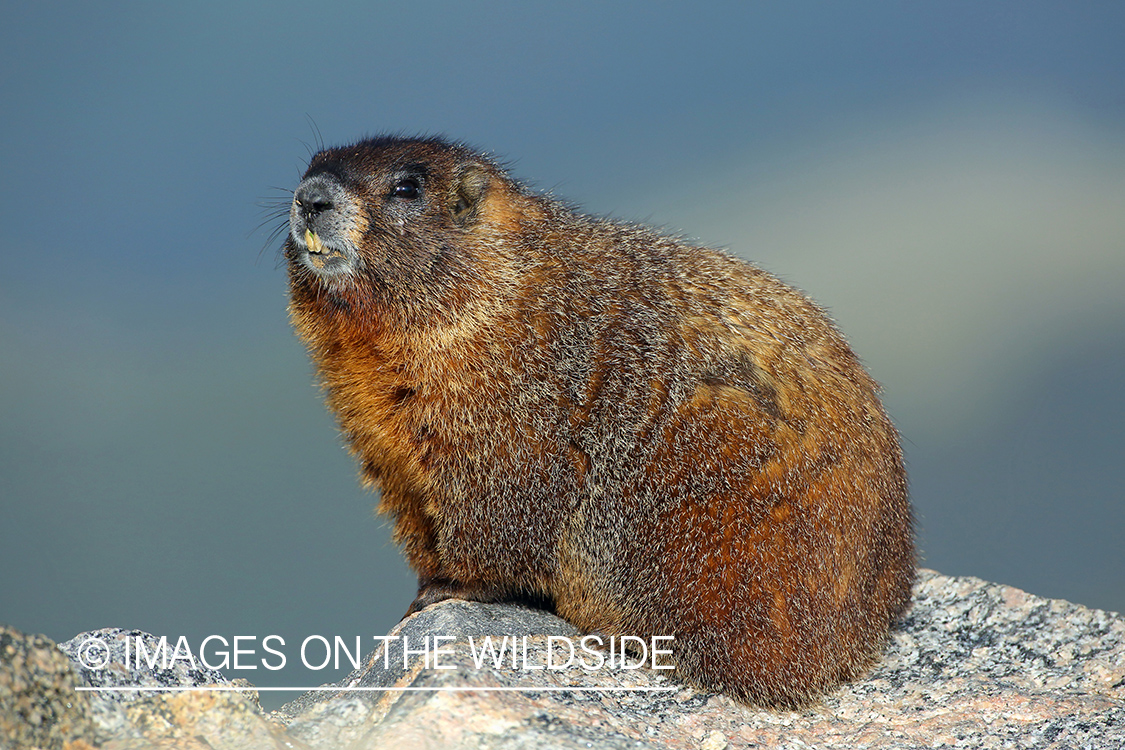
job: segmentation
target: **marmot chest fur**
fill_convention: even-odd
[[[420,580],[412,610],[451,596],[483,601],[528,598],[550,601],[558,614],[582,630],[606,635],[671,636],[678,678],[753,703],[792,707],[865,670],[879,654],[891,624],[908,603],[914,568],[911,515],[898,436],[877,398],[877,389],[829,318],[802,294],[741,260],[631,224],[591,218],[521,186],[489,158],[444,140],[382,137],[316,153],[293,198],[287,244],[292,322],[315,362],[328,399],[367,483],[381,491],[380,510],[393,520],[395,537]]]

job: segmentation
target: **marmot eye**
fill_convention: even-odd
[[[417,198],[421,195],[421,187],[418,181],[412,178],[405,178],[396,182],[393,188],[392,193],[394,197],[405,200],[413,200]]]

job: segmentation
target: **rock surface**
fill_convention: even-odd
[[[207,670],[122,670],[109,664],[102,670],[71,668],[45,638],[0,630],[0,747],[339,748],[411,747],[696,748],[812,747],[1115,748],[1125,747],[1125,618],[971,578],[952,578],[921,570],[913,609],[896,629],[884,659],[865,679],[846,685],[805,710],[781,712],[755,709],[675,684],[656,671],[604,665],[597,669],[544,669],[549,638],[555,664],[566,660],[568,640],[577,644],[579,635],[566,623],[546,613],[513,606],[450,601],[436,605],[397,625],[391,638],[342,683],[305,695],[269,716],[259,709],[252,689]],[[238,692],[178,692],[134,694],[129,701],[106,693],[75,693],[75,684],[175,686],[206,683],[235,688]],[[494,649],[505,634],[517,647],[514,667],[510,649],[499,667],[480,655],[483,636],[493,636]],[[431,662],[435,643],[403,662],[403,637],[414,652],[435,635],[451,636],[440,643],[439,669]],[[63,645],[71,654],[90,635],[114,639],[127,631],[97,631]]]
[[[75,743],[95,734],[86,695],[76,692],[78,677],[66,655],[61,652],[52,641],[41,635],[27,635],[0,625],[0,748],[56,748]]]

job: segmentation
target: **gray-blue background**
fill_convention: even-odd
[[[596,212],[661,224],[756,261],[826,304],[884,389],[886,403],[905,437],[924,564],[950,574],[971,574],[1097,607],[1125,611],[1125,39],[1125,7],[1118,3],[946,2],[936,3],[200,3],[6,4],[0,77],[0,621],[61,640],[93,627],[124,626],[174,636],[283,634],[290,655],[304,635],[384,634],[408,605],[414,585],[321,404],[304,353],[287,328],[284,274],[259,224],[262,204],[296,185],[316,134],[332,144],[375,132],[448,133],[508,159],[516,175]],[[238,673],[260,684],[318,684],[332,673]]]

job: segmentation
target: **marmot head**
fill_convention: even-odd
[[[408,302],[423,293],[430,296],[477,266],[471,256],[475,230],[482,219],[482,206],[490,192],[520,192],[494,162],[465,147],[437,139],[405,139],[380,136],[348,146],[321,151],[315,155],[294,195],[289,214],[289,235],[284,248],[293,283],[349,297],[356,293],[373,294],[389,302]]]

